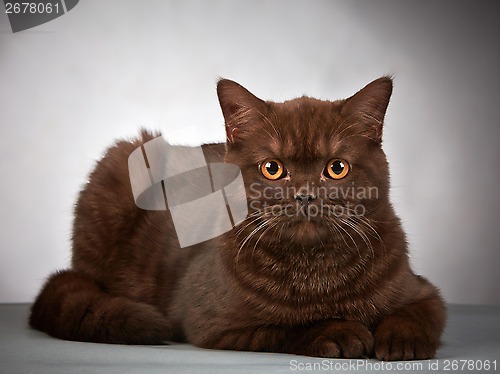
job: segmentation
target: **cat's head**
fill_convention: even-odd
[[[261,100],[237,83],[229,80],[219,80],[217,91],[225,120],[227,138],[225,162],[238,165],[242,172],[248,199],[249,217],[235,229],[249,243],[258,242],[272,244],[287,242],[310,246],[361,240],[366,240],[365,236],[374,235],[377,212],[389,206],[388,197],[389,182],[387,162],[381,146],[384,117],[392,91],[392,80],[386,76],[372,82],[347,100],[326,101],[303,97],[281,103]]]

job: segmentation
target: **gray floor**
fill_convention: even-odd
[[[379,372],[383,371],[428,373],[445,372],[478,372],[478,365],[490,364],[489,372],[494,372],[494,361],[496,360],[496,372],[500,370],[500,306],[475,306],[453,305],[449,306],[449,321],[444,337],[444,344],[439,351],[437,360],[400,363],[383,363],[373,360],[325,360],[292,355],[246,352],[220,351],[200,349],[186,344],[174,344],[163,346],[127,346],[72,342],[57,340],[37,331],[29,329],[26,322],[29,308],[29,304],[1,304],[0,309],[0,373],[51,373],[148,373],[271,373],[310,372],[314,369],[327,372]]]

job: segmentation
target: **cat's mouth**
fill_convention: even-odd
[[[314,239],[318,241],[318,233],[325,231],[321,226],[325,226],[325,222],[322,223],[323,218],[319,210],[310,206],[303,206],[291,203],[285,204],[269,204],[263,205],[249,204],[249,211],[250,213],[245,221],[237,227],[235,232],[239,240],[243,242],[251,242],[254,240],[260,242],[267,242],[271,243],[280,242],[285,238],[292,241],[298,241],[309,242]]]

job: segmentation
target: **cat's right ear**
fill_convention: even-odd
[[[253,121],[261,117],[266,106],[265,102],[255,96],[242,86],[236,82],[226,79],[220,79],[217,85],[217,93],[225,121],[227,142],[234,144],[241,140],[244,134],[246,126]]]
[[[343,109],[345,115],[349,118],[357,118],[362,126],[361,130],[365,135],[379,143],[382,141],[383,125],[386,111],[391,97],[393,86],[392,78],[386,76],[375,80],[367,85],[351,97],[347,99]]]

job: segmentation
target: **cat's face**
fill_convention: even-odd
[[[226,121],[227,137],[227,151],[225,161],[240,166],[245,184],[249,209],[249,217],[235,229],[242,231],[244,240],[277,245],[284,242],[296,243],[305,246],[318,246],[328,244],[343,244],[347,241],[366,241],[376,233],[374,218],[378,209],[387,204],[388,184],[388,170],[385,156],[380,146],[383,119],[391,92],[392,82],[386,77],[372,83],[349,99],[332,102],[303,97],[282,103],[263,102],[232,81],[220,81],[218,91]]]

